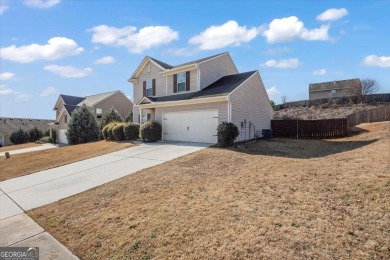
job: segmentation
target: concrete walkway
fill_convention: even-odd
[[[21,149],[9,151],[9,152],[11,155],[16,154],[26,153],[30,152],[43,150],[57,148],[60,146],[56,144],[46,143],[48,144],[42,144],[41,146],[37,146],[28,148]],[[0,152],[0,156],[4,156],[5,154],[5,152]]]
[[[211,144],[176,142],[168,143],[157,143],[143,144],[116,152],[37,173],[0,182],[0,233],[2,237],[0,246],[19,246],[28,245],[40,247],[42,259],[71,259],[76,257],[64,247],[24,213],[25,211],[48,204],[93,188],[136,172],[202,149]]]

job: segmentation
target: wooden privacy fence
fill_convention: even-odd
[[[342,137],[347,136],[347,118],[342,118],[340,119],[335,119],[313,120],[271,120],[271,126],[273,133],[273,137],[299,138],[310,139],[325,139]]]
[[[378,122],[385,121],[389,121],[390,119],[390,106],[386,106],[384,107],[374,108],[372,109],[361,111],[356,112],[351,114],[347,116],[348,126],[349,127],[357,125],[363,123]]]

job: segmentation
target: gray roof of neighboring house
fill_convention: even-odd
[[[110,92],[104,93],[82,97],[72,96],[60,94],[62,95],[60,95],[64,101],[64,106],[66,110],[71,117],[73,110],[77,108],[83,104],[85,104],[88,106],[92,106],[119,91],[112,91]]]
[[[92,106],[117,92],[119,91],[114,91],[110,92],[104,93],[92,95],[90,96],[86,96],[84,100],[83,100],[78,104],[77,105],[79,106],[83,104],[86,104],[88,106]]]
[[[188,93],[171,95],[169,96],[155,97],[146,97],[154,102],[165,102],[170,101],[189,100],[194,99],[211,97],[224,96],[230,93],[240,85],[257,71],[248,72],[236,74],[225,76],[216,81],[200,91]]]
[[[328,82],[315,83],[311,83],[309,86],[309,92],[318,91],[325,91],[335,89],[345,89],[349,88],[353,86],[357,86],[361,87],[361,83],[360,79],[356,78],[354,79],[341,80]]]
[[[82,97],[73,96],[60,94],[60,95],[62,98],[65,104],[70,105],[76,105],[80,103],[80,102],[84,100],[84,98]]]
[[[9,135],[13,132],[20,129],[20,128],[23,130],[27,130],[36,127],[41,130],[44,131],[48,130],[49,128],[48,124],[54,122],[54,120],[42,119],[34,119],[22,118],[18,118],[0,117],[0,134],[5,135]]]

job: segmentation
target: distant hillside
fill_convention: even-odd
[[[385,106],[390,106],[390,103],[377,103],[375,104],[331,104],[324,104],[316,106],[306,107],[295,107],[287,108],[274,112],[274,119],[302,119],[307,120],[324,119],[339,118],[343,118],[355,112],[375,108]]]

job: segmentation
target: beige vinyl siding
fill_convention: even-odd
[[[163,70],[158,67],[151,62],[148,62],[139,75],[136,84],[133,84],[133,99],[134,104],[136,104],[142,99],[143,95],[143,81],[149,80],[156,79],[156,96],[165,96],[166,90],[165,76],[160,75],[160,74]],[[139,122],[139,108],[136,106],[134,106],[133,114],[133,118],[134,122]],[[150,65],[152,71],[148,72],[148,65]]]
[[[200,74],[200,89],[202,89],[224,76],[228,75],[237,74],[238,72],[229,54],[227,52],[226,54],[213,58],[210,60],[203,63],[199,64]]]
[[[235,124],[241,133],[235,141],[241,141],[249,138],[249,130],[248,129],[241,128],[241,122],[246,120],[248,126],[251,121],[255,127],[255,131],[257,135],[261,135],[261,129],[271,129],[271,120],[273,115],[273,111],[269,101],[269,99],[261,79],[259,73],[255,73],[251,77],[232,93],[230,97],[231,103],[231,122]],[[251,132],[251,136],[253,139],[253,126]]]
[[[194,111],[203,110],[208,110],[217,109],[218,111],[218,121],[219,123],[223,122],[227,122],[228,118],[227,117],[227,109],[228,103],[226,102],[217,102],[213,103],[202,104],[190,105],[182,105],[178,106],[166,107],[156,108],[155,111],[155,120],[160,123],[162,124],[162,119],[163,113],[172,112]]]
[[[331,90],[315,91],[309,92],[309,100],[319,99],[335,97],[340,97],[351,96],[351,94],[345,89],[336,89],[336,94],[333,96],[331,92],[333,91]]]
[[[190,91],[180,92],[174,93],[173,90],[173,75],[168,75],[167,84],[167,95],[180,94],[196,91],[198,90],[197,87],[198,82],[197,79],[197,70],[191,70],[190,73]],[[165,96],[165,92],[164,95],[162,96]]]
[[[116,92],[116,93],[100,102],[94,105],[94,109],[95,119],[96,117],[96,109],[102,109],[103,114],[113,108],[118,111],[118,112],[124,119],[133,108],[132,102],[120,92]]]

